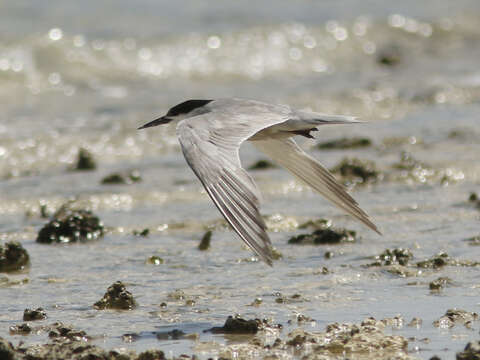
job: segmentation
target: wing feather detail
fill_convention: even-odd
[[[370,219],[367,213],[360,208],[358,204],[346,191],[344,186],[337,182],[334,176],[316,160],[302,150],[292,138],[286,139],[274,139],[253,141],[253,144],[273,160],[288,170],[294,175],[322,195],[328,200],[379,234],[381,234],[378,228]]]
[[[238,151],[242,142],[261,129],[251,129],[246,132],[247,126],[240,126],[237,132],[233,130],[228,133],[221,134],[221,129],[212,132],[212,120],[206,114],[180,122],[176,129],[182,149],[187,162],[202,183],[212,201],[229,224],[245,243],[263,260],[270,266],[273,260],[270,240],[266,231],[266,225],[259,211],[260,194],[255,183],[248,173],[241,166]]]

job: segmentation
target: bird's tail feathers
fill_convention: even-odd
[[[298,112],[300,119],[306,122],[316,126],[326,124],[341,124],[360,123],[364,123],[356,117],[348,115],[333,115],[311,112],[307,112],[301,111],[303,112]]]

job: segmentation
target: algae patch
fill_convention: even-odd
[[[96,309],[100,310],[107,309],[130,310],[134,309],[137,305],[131,292],[127,291],[125,286],[122,282],[118,281],[108,287],[108,288],[102,299],[98,301],[93,305]]]
[[[198,249],[201,251],[205,251],[209,249],[213,232],[211,231],[213,230],[208,230],[203,236],[199,245],[198,244]]]
[[[101,180],[101,184],[106,185],[128,185],[140,182],[142,178],[138,170],[130,170],[132,171],[120,172],[112,173],[106,176]]]
[[[334,140],[321,143],[317,145],[317,149],[326,150],[344,149],[363,148],[372,146],[372,141],[367,138],[356,137],[350,138],[344,138],[346,137]]]
[[[288,240],[288,244],[305,244],[318,245],[333,244],[348,243],[352,243],[357,241],[357,235],[355,231],[344,229],[336,229],[327,228],[316,230],[309,234],[302,234],[292,237]]]
[[[55,213],[50,221],[42,227],[38,234],[36,241],[40,243],[59,243],[84,242],[100,239],[104,234],[104,228],[103,224],[98,217],[94,215],[91,211],[82,209],[74,209],[69,206],[71,205],[64,205]]]
[[[28,321],[43,320],[47,318],[47,314],[43,308],[40,307],[34,310],[30,309],[25,309],[24,312],[23,317],[23,321]]]
[[[357,158],[344,158],[338,165],[331,169],[331,172],[335,174],[339,174],[343,179],[344,182],[352,184],[366,184],[373,183],[377,182],[383,178],[383,174],[377,169],[375,164],[373,161],[365,160],[361,160]]]
[[[13,242],[8,242],[3,245],[0,245],[0,272],[8,272],[19,271],[24,269],[30,265],[30,259],[28,253],[19,242],[11,241]]]
[[[77,160],[75,165],[74,166],[73,170],[82,171],[88,171],[95,170],[97,166],[96,162],[92,154],[87,150],[83,148],[80,148],[78,154]]]

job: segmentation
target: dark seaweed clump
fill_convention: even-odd
[[[480,341],[473,341],[475,342],[470,342],[468,343],[463,351],[456,354],[456,359],[459,360],[476,360],[480,359]]]
[[[262,323],[259,319],[250,320],[246,320],[242,318],[229,316],[226,321],[223,327],[214,327],[208,330],[205,330],[205,332],[219,333],[236,334],[256,334],[260,330]]]
[[[353,138],[342,138],[334,140],[321,143],[317,145],[317,148],[323,150],[344,149],[361,148],[368,147],[372,145],[372,141],[367,138],[355,137]]]
[[[376,60],[378,64],[389,67],[393,67],[401,63],[402,59],[400,48],[397,46],[388,46],[378,52],[377,58]]]
[[[74,167],[74,170],[85,171],[95,170],[97,166],[93,156],[89,151],[83,148],[82,147],[79,151],[77,161]]]
[[[34,310],[30,309],[25,309],[24,312],[23,317],[23,321],[28,321],[43,320],[47,318],[46,311],[42,308],[40,307]]]
[[[409,261],[413,258],[413,254],[410,249],[404,248],[396,248],[392,250],[387,249],[379,255],[375,256],[376,261],[366,266],[381,266],[398,265],[407,266]]]
[[[474,192],[472,192],[469,197],[469,202],[471,203],[479,209],[480,209],[480,200],[478,194]]]
[[[58,243],[81,242],[85,242],[100,239],[104,234],[104,226],[97,216],[94,215],[91,211],[82,209],[76,210],[66,206],[62,206],[62,208],[54,214],[50,222],[47,223],[39,232],[36,241],[40,243]]]
[[[126,173],[119,172],[108,175],[102,179],[101,183],[106,185],[111,184],[131,184],[139,182],[142,180],[141,176],[139,171],[135,170],[131,170],[133,171],[125,172]]]
[[[6,272],[17,271],[22,270],[30,264],[29,256],[27,252],[19,242],[10,242],[0,245],[0,272]]]
[[[362,160],[355,158],[344,158],[338,165],[330,170],[334,173],[339,174],[343,177],[345,181],[349,183],[360,184],[373,183],[379,181],[382,175],[376,168],[374,161]]]
[[[291,237],[288,241],[289,244],[311,244],[315,245],[332,244],[347,243],[351,243],[356,241],[356,232],[351,230],[341,229],[333,229],[327,228],[325,229],[319,229],[314,231],[310,234],[303,234],[296,236]]]
[[[273,163],[267,160],[261,159],[263,160],[259,160],[253,164],[247,169],[249,170],[262,170],[276,167]]]
[[[211,239],[213,231],[212,233],[211,229],[204,234],[198,247],[199,250],[202,251],[208,250],[210,247]]]
[[[127,291],[125,286],[122,282],[118,281],[108,287],[108,288],[102,299],[96,302],[93,306],[97,309],[110,309],[129,310],[134,309],[137,305],[131,292]]]

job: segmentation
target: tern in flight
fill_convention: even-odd
[[[188,100],[173,107],[163,116],[144,125],[140,129],[177,122],[176,131],[185,159],[203,185],[206,191],[218,209],[240,238],[267,264],[272,265],[272,253],[271,242],[266,231],[266,225],[259,211],[259,207],[261,195],[253,179],[242,167],[239,156],[239,149],[243,142],[248,140],[257,148],[334,204],[379,234],[379,230],[366,213],[327,169],[300,148],[292,138],[297,135],[312,138],[311,133],[323,125],[358,123],[353,116],[332,115],[292,109],[290,106],[270,104],[258,101],[234,98],[224,98],[215,100]]]

